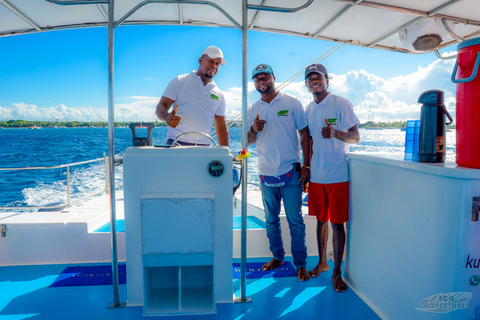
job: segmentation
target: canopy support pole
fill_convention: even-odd
[[[112,268],[113,298],[113,302],[107,308],[114,308],[125,307],[126,303],[120,303],[119,294],[118,260],[117,247],[116,213],[115,196],[114,148],[114,0],[108,0],[108,156],[108,171],[109,187],[111,242]]]
[[[240,297],[234,299],[235,303],[252,302],[251,298],[246,297],[246,283],[247,235],[247,180],[248,162],[247,158],[242,158],[242,167],[241,188],[242,192],[241,209],[241,252],[240,275]],[[248,147],[248,132],[246,123],[247,119],[246,115],[248,103],[248,80],[247,76],[248,60],[248,5],[247,0],[242,0],[242,71],[242,148],[247,151]]]
[[[248,78],[247,74],[248,62],[248,5],[247,0],[243,0],[242,3],[242,148],[247,151],[248,147],[247,111],[248,103]],[[251,302],[251,299],[246,297],[246,279],[247,231],[247,183],[248,159],[243,157],[242,184],[241,222],[241,272],[240,277],[241,281],[240,286],[240,302]]]

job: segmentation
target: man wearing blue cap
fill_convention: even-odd
[[[341,277],[341,266],[345,244],[345,232],[344,223],[348,221],[349,180],[348,175],[348,167],[346,155],[350,144],[357,144],[360,138],[358,128],[359,120],[353,110],[353,106],[348,100],[328,92],[329,80],[326,68],[321,64],[312,64],[306,68],[305,73],[306,86],[313,96],[314,100],[306,108],[306,115],[311,136],[313,143],[308,203],[309,215],[315,215],[317,219],[317,238],[319,257],[319,261],[316,267],[309,272],[314,277],[318,276],[321,272],[329,269],[326,259],[326,252],[328,233],[328,219],[331,223],[333,232],[334,266],[332,278],[335,291],[340,292],[346,291],[348,287]]]
[[[229,146],[229,135],[226,122],[226,104],[224,96],[222,92],[216,85],[213,78],[219,70],[220,66],[226,64],[222,51],[218,48],[213,46],[209,46],[203,52],[201,56],[198,60],[199,65],[197,71],[192,71],[191,73],[178,76],[169,83],[162,96],[156,108],[156,114],[158,118],[165,121],[168,125],[167,140],[167,144],[171,145],[176,138],[180,135],[187,132],[200,132],[209,134],[214,121],[218,141],[220,145]],[[198,145],[209,145],[209,140],[205,137],[193,135],[187,135],[176,142],[182,145],[196,145],[198,140]],[[170,112],[169,109],[174,106]]]
[[[301,207],[302,188],[309,180],[310,142],[309,133],[304,109],[299,100],[294,97],[276,90],[274,81],[275,77],[271,66],[264,64],[260,64],[253,70],[252,75],[256,90],[261,94],[261,98],[247,110],[247,123],[250,128],[248,135],[249,144],[256,143],[258,155],[258,172],[260,176],[260,184],[266,219],[266,230],[269,241],[273,259],[263,266],[264,271],[271,270],[284,264],[284,250],[279,216],[280,212],[281,199],[283,198],[285,213],[289,224],[293,262],[297,269],[297,275],[300,281],[306,281],[311,278],[306,268],[307,251],[305,244],[305,226],[302,215]],[[304,163],[301,165],[300,151],[298,142],[297,131],[300,132]]]

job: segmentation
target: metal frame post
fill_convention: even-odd
[[[119,297],[118,257],[117,250],[116,210],[115,201],[115,184],[114,161],[114,0],[109,0],[108,3],[108,156],[108,170],[109,188],[110,210],[111,214],[110,219],[112,255],[112,272],[113,294],[113,303],[107,307],[110,308],[124,307],[125,303],[121,304]]]
[[[70,173],[69,166],[66,167],[67,173],[67,178],[66,185],[67,191],[67,207],[70,207]]]
[[[248,61],[248,4],[247,0],[242,0],[242,146],[244,150],[248,150],[248,140],[247,117],[246,118],[248,103],[248,77],[247,73]],[[241,295],[240,302],[251,302],[251,299],[246,297],[246,260],[247,250],[246,246],[247,242],[247,186],[248,158],[243,158],[242,183],[242,192],[241,215],[241,273],[240,277],[241,281],[240,288]]]

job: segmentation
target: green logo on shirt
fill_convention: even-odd
[[[211,98],[218,102],[219,98],[219,97],[214,94],[210,94],[210,98]]]
[[[337,125],[337,118],[328,118],[327,120],[330,125]]]
[[[288,116],[288,114],[289,110],[280,110],[279,112],[278,110],[277,116]]]

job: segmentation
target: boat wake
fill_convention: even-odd
[[[66,172],[64,172],[61,180],[52,182],[38,181],[34,187],[22,189],[23,201],[15,201],[7,206],[45,206],[67,202],[67,189]],[[98,163],[85,167],[73,169],[70,175],[70,201],[74,201],[82,198],[88,195],[97,193],[106,189],[105,180],[105,167],[103,163]],[[115,177],[116,189],[123,189],[123,167],[115,167]]]

